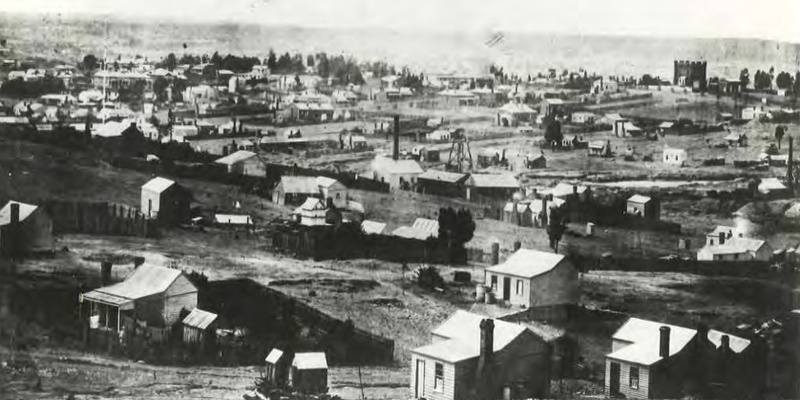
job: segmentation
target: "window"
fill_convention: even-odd
[[[497,290],[497,283],[498,279],[496,275],[491,275],[490,281],[490,285],[492,290],[495,291]]]
[[[519,279],[516,282],[516,293],[517,295],[521,295],[523,290],[523,281]]]
[[[639,387],[639,369],[636,367],[630,367],[629,380],[629,386],[633,389],[638,389]]]
[[[443,363],[435,363],[435,373],[434,386],[434,390],[438,392],[443,392],[444,380]]]

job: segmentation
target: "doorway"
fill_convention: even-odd
[[[417,360],[416,367],[415,392],[415,398],[420,398],[424,397],[425,373],[425,360]]]
[[[618,396],[620,393],[620,363],[610,362],[610,371],[609,396]]]
[[[507,301],[510,300],[511,277],[504,277],[503,280],[503,300]]]

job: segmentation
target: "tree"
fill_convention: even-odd
[[[785,135],[786,129],[783,125],[777,125],[775,129],[775,137],[778,143],[778,149],[780,149],[782,140]]]
[[[209,62],[219,68],[222,66],[223,59],[217,51],[215,51],[211,57]]]
[[[98,59],[93,54],[89,54],[84,57],[82,62],[81,65],[84,70],[88,72],[91,72],[98,68]]]
[[[749,72],[747,68],[744,68],[740,73],[740,80],[742,88],[742,91],[746,91],[746,89],[748,86],[750,82],[750,76]]]
[[[563,139],[563,135],[561,129],[561,123],[557,120],[551,115],[544,118],[543,122],[545,134],[544,135],[547,143],[551,143],[555,142],[560,143]]]
[[[776,80],[776,86],[780,89],[789,89],[793,87],[794,81],[793,77],[787,72],[782,72],[777,75]]]
[[[440,208],[439,215],[439,233],[438,240],[447,246],[449,254],[450,262],[456,263],[466,261],[466,252],[463,246],[473,238],[476,226],[470,211],[465,209],[457,211],[449,207],[445,208]]]
[[[560,208],[551,208],[547,229],[547,232],[549,240],[549,245],[557,254],[560,240],[561,240],[566,229],[563,213]]]
[[[271,71],[275,71],[277,68],[277,60],[275,52],[271,50],[270,49],[267,61],[267,65],[268,67]]]
[[[165,62],[165,66],[167,70],[172,71],[177,67],[177,59],[174,53],[169,53],[166,58]]]
[[[296,90],[302,90],[302,88],[303,86],[301,81],[299,75],[295,75],[294,82],[295,80],[295,86]]]
[[[309,67],[313,67],[315,64],[315,60],[313,55],[309,54],[307,57],[307,64]]]

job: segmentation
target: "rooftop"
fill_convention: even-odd
[[[631,196],[628,200],[628,202],[640,203],[643,204],[647,203],[651,201],[651,197],[636,194],[636,195]]]
[[[31,215],[38,207],[38,206],[23,203],[11,200],[0,210],[0,226],[9,224],[11,219],[10,215],[11,211],[11,204],[19,204],[19,221],[23,221]]]
[[[512,188],[516,189],[520,187],[520,183],[514,175],[510,174],[472,174],[468,180],[467,185],[475,187],[492,188]]]
[[[613,335],[613,339],[631,343],[631,344],[608,355],[607,357],[643,365],[651,365],[663,358],[659,355],[660,327],[665,326],[670,328],[669,356],[673,356],[682,350],[697,334],[697,330],[635,318],[631,318]],[[735,353],[740,353],[749,346],[750,341],[729,334],[730,340],[730,347]],[[721,338],[725,333],[709,329],[708,338],[718,349],[721,344]]]
[[[283,351],[276,348],[273,348],[268,355],[265,360],[265,362],[273,364],[276,364],[280,359],[283,355],[284,353]]]
[[[225,165],[232,165],[238,163],[256,156],[256,153],[249,151],[243,150],[239,150],[229,155],[216,160],[215,163]]]
[[[154,191],[152,192],[160,193],[166,190],[170,187],[175,184],[175,182],[166,178],[158,177],[152,179],[142,186],[142,190]]]
[[[302,176],[281,176],[281,183],[285,193],[314,194],[320,193],[316,177]]]
[[[558,254],[529,249],[519,249],[504,262],[495,266],[486,269],[487,272],[494,272],[494,273],[511,275],[524,278],[532,278],[550,271],[563,261],[565,256]]]
[[[460,181],[468,176],[467,174],[444,171],[432,169],[430,169],[418,176],[418,179],[422,179],[438,181],[446,182],[451,183],[456,183]]]
[[[217,314],[205,311],[198,308],[195,308],[188,314],[186,318],[182,321],[183,325],[196,328],[203,330],[207,329],[217,318]]]
[[[417,218],[413,224],[411,228],[419,230],[423,232],[427,232],[430,236],[434,237],[438,237],[439,231],[439,224],[438,220],[435,220],[423,218]]]
[[[216,223],[224,224],[243,225],[249,225],[253,223],[252,218],[248,215],[224,214],[215,214],[214,218]]]
[[[292,366],[300,370],[327,369],[328,367],[325,353],[321,352],[311,352],[309,353],[296,353],[293,361]]]
[[[566,183],[558,183],[552,190],[552,194],[554,198],[565,197],[574,194],[576,190],[579,195],[585,193],[588,188],[587,186],[579,185],[574,185]]]
[[[122,282],[113,285],[100,288],[83,295],[85,299],[116,305],[122,305],[141,298],[164,292],[182,273],[180,270],[158,266],[144,264],[138,267]]]
[[[367,220],[363,220],[361,224],[362,230],[367,234],[382,234],[386,228],[387,224],[382,222]]]

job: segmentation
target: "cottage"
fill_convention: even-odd
[[[687,151],[683,149],[671,148],[665,148],[663,152],[663,160],[664,164],[680,166],[684,166],[688,158]]]
[[[443,171],[439,170],[430,169],[419,175],[417,179],[419,193],[456,197],[461,196],[465,189],[465,184],[470,175],[467,174]]]
[[[746,134],[739,132],[732,132],[723,139],[727,141],[729,146],[743,147],[747,147],[747,138]]]
[[[675,124],[673,121],[665,121],[660,123],[657,129],[658,133],[662,135],[663,136],[667,134],[667,133],[671,133]]]
[[[618,137],[634,137],[641,136],[642,132],[642,129],[636,126],[629,120],[624,118],[619,118],[621,119],[616,119],[613,123],[613,133]]]
[[[141,189],[141,209],[143,214],[150,219],[156,219],[170,223],[179,223],[188,220],[191,196],[188,191],[174,181],[160,177],[156,177],[146,183]]]
[[[331,201],[334,207],[341,208],[347,208],[348,200],[347,201],[348,195],[347,188],[340,182],[332,178],[321,176],[315,177],[315,180],[322,197],[326,202]]]
[[[493,199],[506,199],[512,197],[512,195],[520,190],[520,183],[514,175],[510,174],[471,174],[465,183],[466,189],[466,199],[469,200],[482,198]]]
[[[591,89],[591,93],[595,95],[606,93],[614,93],[619,92],[619,83],[615,80],[611,79],[607,79],[603,77],[592,80]]]
[[[657,199],[654,199],[650,197],[636,194],[627,199],[626,214],[643,218],[649,220],[660,220],[660,205]]]
[[[769,261],[773,254],[773,249],[769,244],[762,240],[746,238],[743,230],[727,226],[717,226],[712,232],[706,235],[706,245],[698,251],[697,256],[698,261]]]
[[[556,98],[546,98],[542,100],[540,107],[540,114],[542,117],[555,116],[563,115],[566,109],[564,101],[560,99]]]
[[[520,249],[504,262],[485,270],[485,284],[495,294],[497,299],[519,306],[526,307],[561,306],[578,303],[580,295],[578,285],[578,270],[562,255],[527,249]]]
[[[473,398],[501,399],[545,398],[549,397],[551,347],[546,341],[524,325],[485,318],[479,315],[460,310],[432,331],[433,343],[411,350],[411,388],[415,399],[450,400]]]
[[[311,226],[338,225],[341,221],[341,214],[334,208],[328,207],[318,198],[308,197],[302,205],[295,209],[292,214],[296,221],[302,225]]]
[[[94,329],[106,329],[119,331],[122,326],[122,317],[134,318],[150,326],[161,327],[170,327],[180,321],[181,310],[191,310],[197,307],[197,289],[180,270],[145,264],[138,267],[122,282],[90,291],[79,296],[80,304],[87,303],[90,327]]]
[[[391,189],[407,189],[416,185],[418,176],[425,172],[416,160],[395,160],[391,158],[378,155],[373,164],[373,178],[382,182],[388,183]]]
[[[187,344],[204,344],[213,340],[218,324],[218,318],[217,314],[205,311],[195,307],[181,322],[183,330],[183,342]]]
[[[364,233],[370,235],[370,234],[381,235],[385,233],[386,231],[387,224],[382,222],[375,221],[369,220],[363,220],[361,224],[362,229]]]
[[[52,251],[54,247],[52,220],[43,208],[35,205],[27,204],[11,200],[0,211],[0,253],[7,254],[16,254],[43,251]]]
[[[289,361],[290,357],[281,350],[276,348],[273,348],[265,359],[265,371],[264,376],[267,381],[274,385],[281,386],[287,383],[289,374],[290,365]]]
[[[334,109],[333,105],[326,103],[304,102],[296,102],[287,105],[284,111],[284,118],[288,121],[301,121],[319,123],[329,122],[333,120],[334,113]]]
[[[297,392],[305,394],[314,394],[327,393],[328,389],[328,367],[325,353],[319,352],[311,353],[299,353],[295,354],[291,367],[290,379],[290,386]]]
[[[580,112],[573,112],[571,117],[571,121],[573,124],[594,125],[596,118],[596,114],[589,112],[582,111]]]
[[[365,149],[369,146],[367,140],[364,136],[358,135],[348,135],[348,143],[349,149],[354,150],[358,150]]]
[[[710,329],[703,324],[699,325],[697,330],[635,318],[631,318],[612,336],[612,352],[606,356],[605,388],[607,396],[642,399],[685,398],[683,397],[720,398],[739,397],[748,398],[747,394],[752,394],[754,379],[760,366],[756,362],[754,349],[749,340]]]
[[[479,100],[478,96],[468,91],[456,89],[446,89],[436,94],[445,107],[461,107],[476,106]]]
[[[267,169],[266,166],[266,162],[254,152],[246,150],[238,150],[238,151],[216,160],[215,164],[221,165],[226,167],[228,173],[233,174],[261,177],[265,177]]]
[[[428,133],[425,137],[427,141],[439,142],[440,141],[447,141],[451,140],[451,131],[446,129],[439,129],[432,132]]]
[[[497,114],[497,125],[505,127],[514,127],[534,122],[535,118],[535,111],[527,105],[523,103],[509,102],[500,108]]]
[[[612,155],[610,141],[594,140],[589,143],[588,147],[589,151],[589,156],[605,157],[609,157]]]
[[[281,177],[280,181],[273,190],[273,203],[283,205],[295,205],[300,204],[310,197],[317,197],[325,200],[325,205],[330,199],[334,206],[341,208],[347,208],[347,188],[335,179],[321,176],[316,177],[304,176],[290,176],[286,175]]]
[[[523,201],[519,202],[509,202],[504,206],[503,213],[503,221],[516,224],[520,226],[528,227],[532,227],[534,219],[533,212],[530,207],[531,203],[528,201]]]

